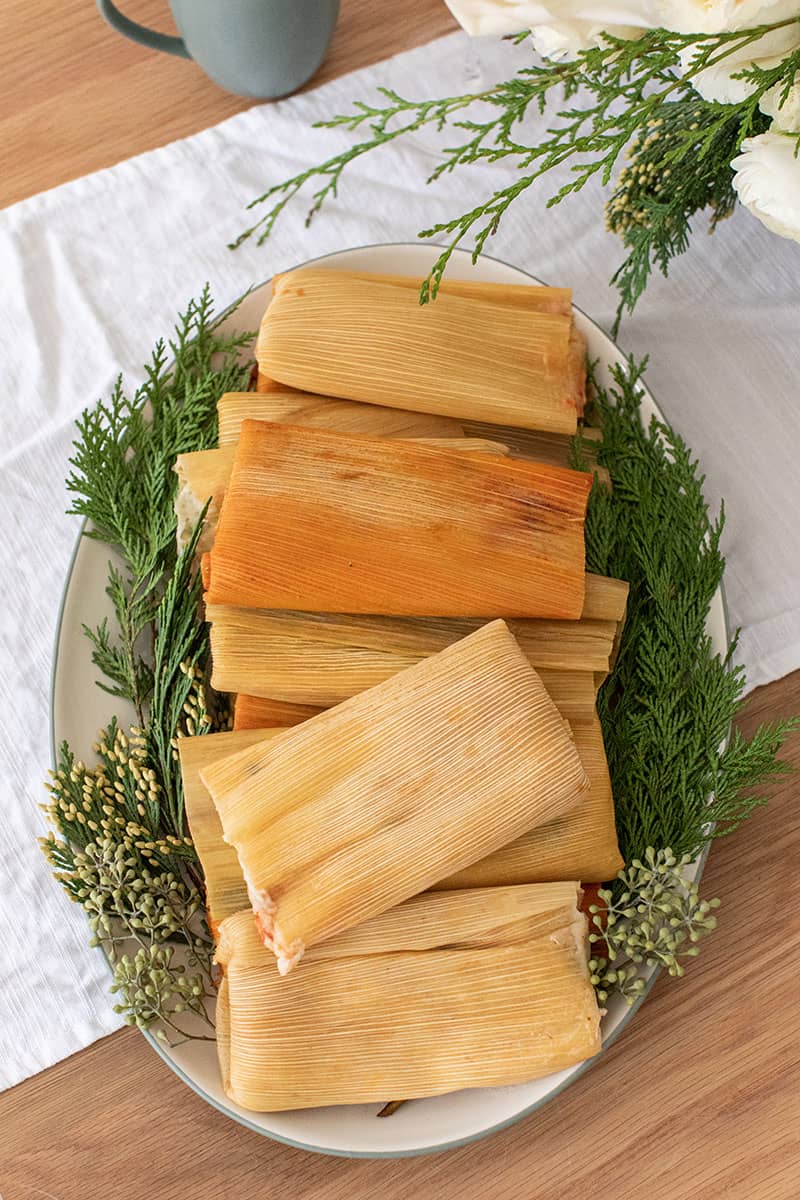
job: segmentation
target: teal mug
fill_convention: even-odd
[[[129,38],[149,47],[194,60],[218,85],[234,93],[264,99],[286,95],[296,90],[311,77],[320,65],[332,37],[338,14],[339,0],[169,0],[174,19],[182,36],[176,37],[157,32],[126,17],[111,0],[97,0],[99,10],[110,25]]]

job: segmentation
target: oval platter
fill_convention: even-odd
[[[388,1119],[376,1119],[377,1106],[348,1106],[271,1114],[253,1114],[230,1102],[222,1090],[214,1046],[194,1041],[169,1050],[148,1033],[144,1035],[176,1074],[209,1104],[252,1130],[295,1147],[339,1156],[377,1158],[416,1155],[454,1148],[501,1129],[531,1113],[582,1075],[594,1060],[526,1084],[498,1088],[469,1090],[407,1104]],[[112,613],[104,590],[109,550],[104,544],[79,536],[67,577],[56,638],[51,703],[52,755],[60,742],[67,739],[78,756],[90,761],[97,732],[116,712],[124,723],[131,715],[96,686],[89,642],[82,633],[82,623],[94,625]],[[338,252],[313,261],[327,268],[426,276],[438,251],[433,246],[412,243],[364,247]],[[502,283],[533,284],[540,282],[523,271],[483,255],[473,267],[468,251],[455,251],[447,276]],[[575,322],[587,338],[589,358],[597,361],[597,377],[603,386],[611,382],[611,369],[625,359],[613,342],[584,313],[575,309]],[[226,323],[230,329],[257,329],[270,295],[270,283],[253,290]],[[620,997],[613,997],[603,1020],[603,1045],[605,1049],[632,1019],[643,997],[630,1009]],[[715,651],[724,655],[728,642],[723,594],[720,588],[712,601],[707,626]],[[645,390],[642,405],[642,418],[664,417],[652,398]]]

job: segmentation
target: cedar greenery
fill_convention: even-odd
[[[748,68],[739,73],[752,81],[753,91],[736,105],[704,101],[691,82],[700,73],[753,44],[766,33],[798,23],[797,17],[748,29],[714,34],[683,34],[663,29],[649,30],[628,41],[605,33],[601,45],[581,51],[573,61],[535,64],[521,68],[513,78],[482,91],[437,99],[408,100],[389,88],[377,88],[383,103],[353,102],[353,111],[318,122],[317,127],[353,132],[359,139],[349,148],[268,188],[247,207],[267,206],[266,212],[231,244],[235,247],[255,233],[260,243],[269,237],[286,206],[307,187],[312,195],[307,224],[337,192],[345,169],[360,156],[426,126],[454,132],[428,184],[466,164],[504,162],[519,169],[516,180],[486,196],[472,209],[420,232],[420,237],[444,240],[443,249],[421,289],[421,303],[434,298],[453,249],[471,238],[476,258],[512,204],[538,179],[566,162],[571,174],[547,202],[553,206],[597,176],[607,186],[623,154],[632,160],[620,175],[607,211],[608,226],[620,235],[628,254],[613,278],[620,295],[617,324],[624,310],[632,311],[656,265],[666,274],[670,260],[687,249],[693,217],[708,208],[712,229],[735,205],[730,164],[744,138],[760,133],[770,124],[759,109],[759,100],[773,85],[782,84],[787,94],[800,65],[800,49],[769,69]],[[539,140],[528,141],[522,123],[529,110],[543,113],[552,101],[556,110]],[[681,54],[691,53],[690,62],[681,69]]]
[[[706,615],[725,568],[720,546],[724,515],[711,519],[702,492],[703,478],[684,441],[668,426],[654,419],[647,426],[640,421],[641,379],[646,365],[630,361],[625,369],[616,368],[611,389],[594,388],[591,419],[603,427],[603,440],[597,444],[597,461],[609,470],[614,491],[595,481],[586,523],[587,569],[630,581],[629,608],[616,668],[599,692],[598,705],[614,792],[621,851],[626,862],[643,857],[648,847],[669,848],[678,856],[698,854],[709,839],[731,833],[765,798],[751,790],[789,769],[775,757],[794,721],[761,726],[751,740],[735,732],[724,749],[719,750],[739,709],[745,681],[743,668],[731,666],[736,636],[723,657],[715,653],[705,629]]]
[[[130,402],[118,383],[109,402],[99,404],[80,418],[68,486],[75,496],[72,510],[91,519],[85,533],[110,545],[118,559],[109,569],[109,590],[119,627],[85,628],[106,691],[135,705],[139,724],[126,735],[115,718],[97,738],[94,767],[78,761],[67,744],[60,746],[45,807],[53,827],[42,847],[67,894],[87,910],[95,944],[103,945],[112,963],[118,1010],[128,1023],[150,1028],[166,1041],[209,1036],[206,1002],[211,996],[211,944],[203,921],[202,874],[185,824],[176,739],[228,727],[226,700],[205,687],[209,639],[199,614],[200,583],[191,566],[197,537],[177,556],[173,507],[175,454],[210,446],[216,437],[215,406],[221,392],[246,389],[250,368],[239,361],[254,335],[222,336],[207,289],[180,319],[170,350],[157,345],[142,388]],[[709,520],[696,465],[675,432],[656,422],[644,430],[639,418],[642,367],[630,362],[610,389],[594,387],[593,419],[604,426],[600,462],[610,470],[614,491],[594,483],[587,522],[587,567],[631,581],[628,621],[617,666],[600,693],[600,709],[615,791],[620,839],[630,873],[612,885],[612,903],[633,911],[612,960],[592,960],[596,986],[603,997],[613,987],[629,996],[637,994],[637,966],[620,956],[647,945],[649,935],[637,906],[653,901],[650,855],[657,852],[658,899],[690,931],[708,931],[708,908],[678,880],[682,856],[700,851],[710,838],[734,829],[762,799],[751,791],[785,769],[775,758],[790,724],[761,727],[750,741],[735,732],[723,752],[718,749],[738,708],[744,683],[742,672],[714,654],[704,631],[705,615],[724,568],[718,545],[722,522]],[[582,457],[580,436],[574,444],[576,460]]]

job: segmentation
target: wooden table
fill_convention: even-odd
[[[373,1162],[322,1158],[273,1143],[223,1118],[182,1085],[134,1030],[120,1031],[0,1096],[0,1196],[5,1200],[221,1200],[406,1200],[560,1200],[601,1195],[606,1200],[792,1200],[800,1196],[800,1042],[797,1033],[797,953],[800,934],[795,888],[800,845],[799,783],[791,776],[739,833],[714,847],[704,877],[704,892],[721,897],[720,926],[682,983],[661,979],[634,1023],[591,1071],[544,1109],[497,1136],[453,1152],[411,1160]],[[90,0],[1,0],[0,137],[5,148],[0,203],[5,204],[215,123],[249,104],[219,91],[189,64],[140,49],[106,29]],[[314,83],[447,33],[454,25],[440,0],[346,0],[332,51]],[[746,732],[762,720],[800,712],[800,672],[753,694],[741,723]],[[128,15],[168,28],[161,0],[127,0]],[[800,737],[795,737],[784,756],[800,768]]]

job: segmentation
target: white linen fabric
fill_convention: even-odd
[[[191,137],[17,204],[0,214],[0,245],[4,434],[0,455],[0,686],[4,713],[0,757],[4,849],[0,864],[0,1086],[12,1085],[116,1028],[104,959],[89,947],[85,920],[52,880],[35,838],[44,831],[42,781],[49,764],[48,720],[51,654],[61,591],[79,522],[63,515],[69,501],[64,485],[74,420],[83,407],[108,394],[119,371],[135,386],[154,340],[169,331],[177,313],[208,279],[220,308],[251,285],[317,254],[368,243],[412,240],[419,229],[466,209],[513,174],[502,165],[471,168],[428,189],[423,182],[437,161],[437,137],[423,131],[354,163],[333,200],[307,231],[302,201],[287,211],[268,245],[225,248],[249,221],[244,204],[272,184],[346,146],[352,134],[311,129],[312,121],[347,110],[354,98],[371,98],[381,82],[412,98],[476,89],[525,63],[530,50],[499,42],[471,42],[460,33],[291,99],[258,107]],[[732,624],[743,628],[739,651],[752,687],[800,667],[800,551],[797,486],[800,246],[772,236],[743,210],[707,239],[701,227],[689,253],[674,264],[669,282],[656,278],[634,316],[625,321],[620,342],[626,351],[650,355],[648,378],[654,396],[703,464],[710,504],[726,499],[727,596]],[[608,329],[617,298],[608,281],[622,254],[616,238],[604,231],[599,185],[547,211],[555,183],[544,180],[515,205],[488,247],[492,253],[553,283],[572,285],[576,303]]]

